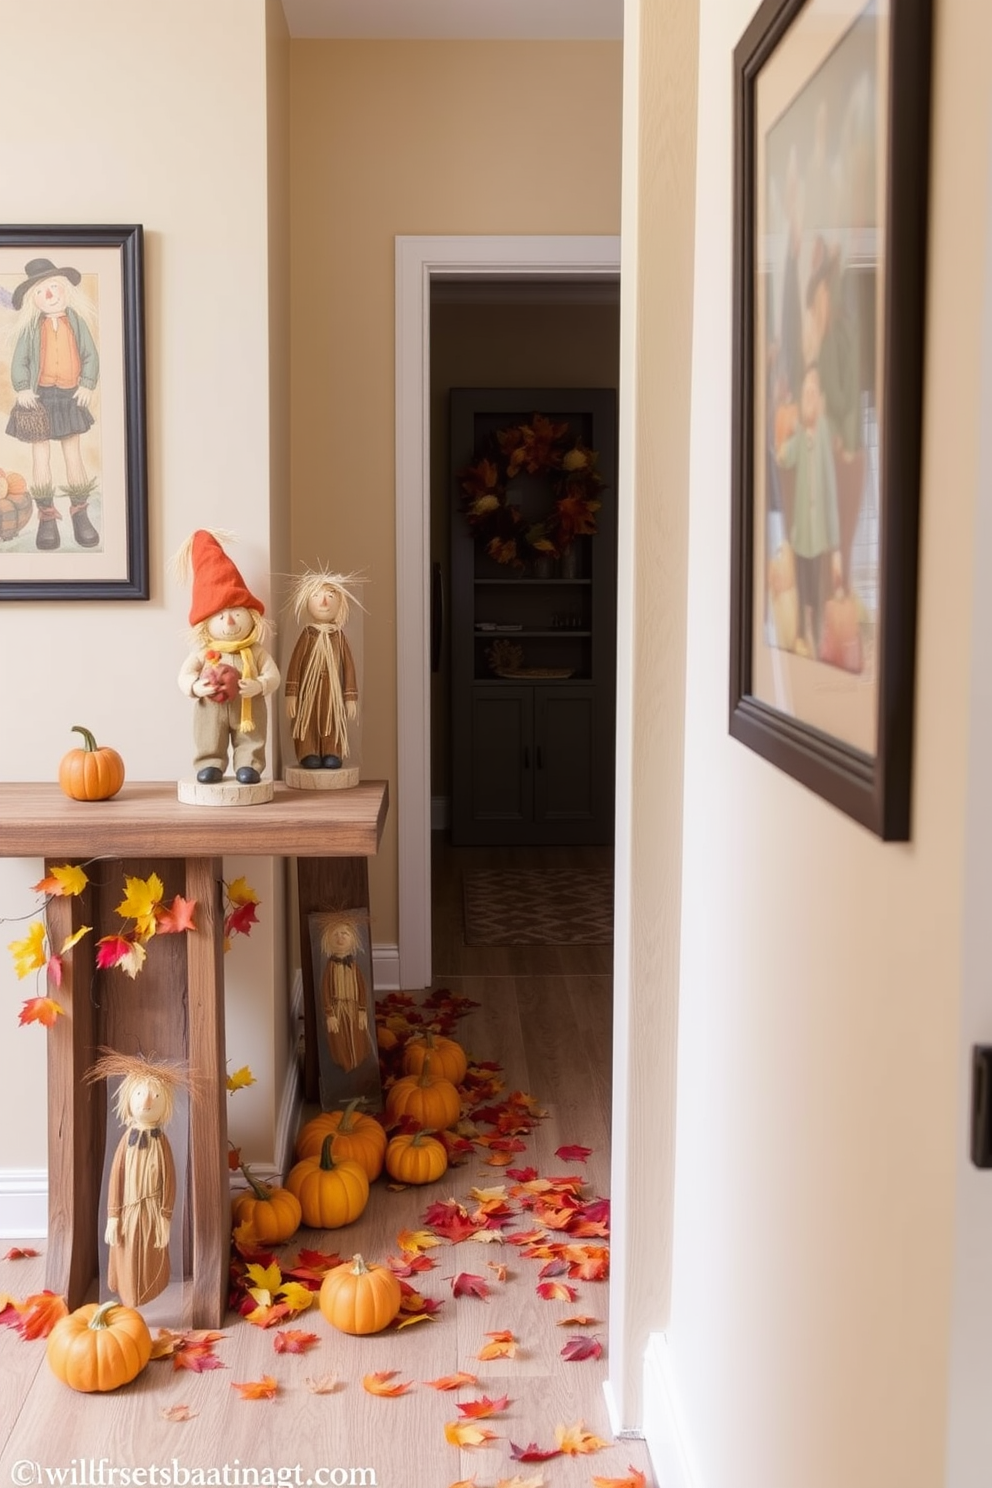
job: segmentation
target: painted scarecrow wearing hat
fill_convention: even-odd
[[[45,552],[59,548],[61,541],[51,454],[52,441],[61,446],[66,480],[57,493],[69,497],[69,511],[76,545],[95,549],[101,540],[87,510],[97,479],[88,477],[81,451],[81,438],[96,422],[90,409],[99,374],[99,358],[92,329],[96,318],[95,307],[80,288],[80,271],[38,257],[25,264],[25,278],[14,290],[10,301],[19,318],[9,372],[16,397],[5,428],[8,435],[32,446],[32,482],[30,490],[39,518],[35,547]]]
[[[222,782],[230,749],[237,782],[243,785],[258,784],[265,765],[267,717],[266,696],[276,690],[281,677],[273,659],[261,643],[267,633],[263,604],[254,596],[212,532],[197,529],[176,558],[181,573],[192,566],[192,600],[189,617],[195,643],[181,669],[177,683],[185,695],[194,699],[194,735],[196,780],[209,786]]]

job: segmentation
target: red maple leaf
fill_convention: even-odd
[[[589,1336],[577,1335],[570,1339],[560,1351],[561,1357],[568,1361],[579,1361],[591,1358],[596,1359],[601,1357],[603,1350],[602,1345],[595,1336]]]
[[[156,906],[155,911],[156,927],[157,933],[178,933],[196,929],[193,919],[193,913],[196,907],[196,900],[187,900],[176,894],[171,907]]]
[[[450,1278],[453,1295],[457,1297],[465,1295],[474,1296],[482,1300],[487,1300],[489,1295],[489,1286],[483,1277],[471,1273],[461,1272],[454,1277]]]
[[[524,1462],[544,1461],[562,1454],[560,1448],[556,1448],[544,1450],[538,1447],[536,1443],[532,1442],[525,1447],[521,1447],[510,1441],[510,1457],[514,1460]]]
[[[126,937],[117,935],[111,935],[102,938],[98,941],[96,955],[96,964],[99,969],[106,969],[113,968],[129,955],[132,949],[132,941]]]
[[[585,1162],[593,1149],[577,1145],[565,1145],[555,1149],[555,1155],[565,1162],[581,1161]]]
[[[227,915],[224,925],[224,931],[227,936],[235,934],[249,934],[252,925],[257,923],[256,905],[251,900],[239,905]]]

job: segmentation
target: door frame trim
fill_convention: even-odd
[[[395,243],[395,456],[397,676],[397,789],[399,948],[400,986],[413,989],[429,986],[431,978],[430,616],[430,332],[432,280],[613,279],[621,272],[619,236],[543,236],[397,236]]]

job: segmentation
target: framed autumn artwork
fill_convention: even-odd
[[[143,239],[141,226],[70,227],[0,226],[0,600],[144,599],[148,598],[147,511],[143,304]]]
[[[886,840],[907,840],[910,818],[922,394],[931,24],[929,0],[764,0],[735,51],[734,312],[730,734]]]

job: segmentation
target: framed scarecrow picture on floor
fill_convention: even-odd
[[[734,372],[730,734],[885,840],[907,840],[910,828],[930,87],[930,0],[764,0],[735,52]]]
[[[368,940],[368,911],[358,908],[310,913],[308,923],[315,993],[320,1102],[323,1110],[338,1110],[350,1100],[361,1099],[367,1111],[382,1110],[383,1102],[377,1043],[371,958]]]
[[[141,226],[79,227],[5,227],[0,228],[0,599],[147,599],[148,591],[143,305],[143,242]]]

